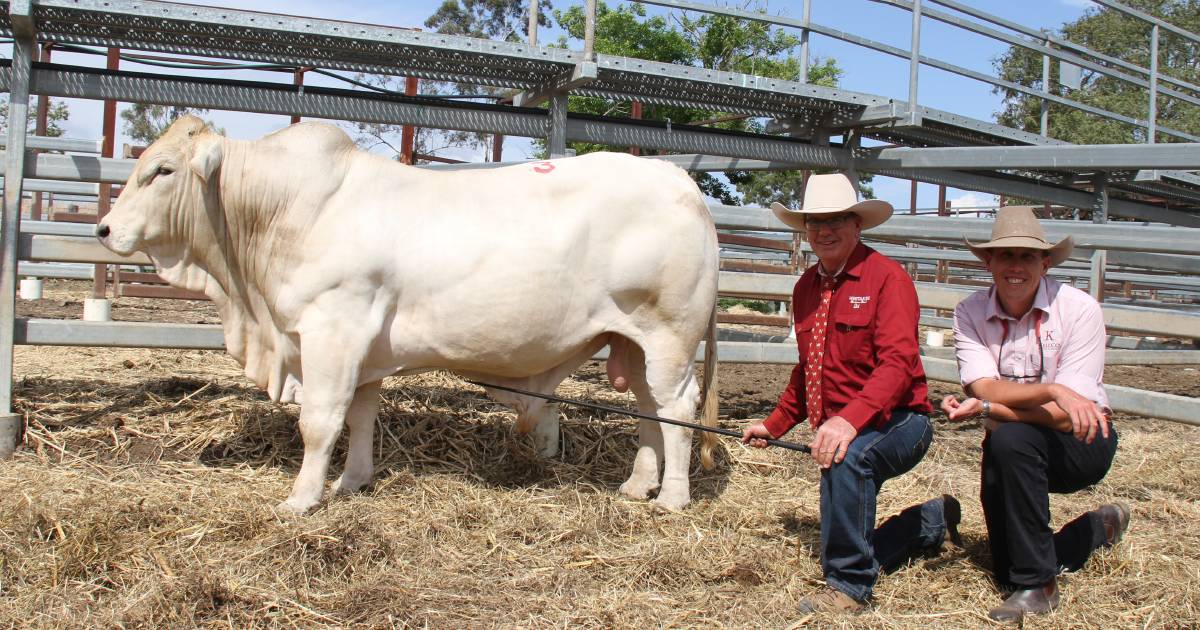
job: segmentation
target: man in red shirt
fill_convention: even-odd
[[[880,225],[892,215],[891,205],[874,199],[859,202],[852,182],[844,174],[811,175],[806,186],[802,210],[792,211],[776,203],[772,209],[781,221],[803,232],[820,262],[803,273],[794,290],[793,303],[799,358],[786,389],[771,416],[745,429],[742,442],[759,447],[766,446],[765,438],[777,438],[806,419],[816,432],[810,444],[812,458],[820,466],[821,560],[827,589],[798,603],[800,612],[859,612],[867,606],[879,571],[897,568],[916,552],[939,550],[947,533],[958,544],[957,525],[961,517],[959,502],[947,495],[911,507],[875,528],[876,496],[883,482],[910,470],[922,459],[932,440],[928,391],[918,346],[919,305],[914,284],[901,266],[860,242],[860,231]]]

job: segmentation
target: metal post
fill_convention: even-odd
[[[1107,250],[1095,249],[1092,256],[1089,283],[1089,291],[1093,298],[1100,302],[1104,302],[1104,284]],[[1099,172],[1094,175],[1094,185],[1092,215],[1092,223],[1106,223],[1108,214],[1107,173]]]
[[[802,83],[809,83],[809,42],[810,32],[807,27],[811,18],[811,0],[803,0],[802,19],[805,27],[801,29],[801,56],[800,79]]]
[[[1150,59],[1149,92],[1148,124],[1147,143],[1156,143],[1157,97],[1158,69],[1159,25],[1155,24],[1152,28],[1151,36]]]
[[[414,164],[415,128],[411,125],[405,125],[402,127],[401,146],[401,162],[410,165]],[[418,78],[409,76],[405,78],[405,96],[416,96],[418,87]]]
[[[101,157],[114,157],[116,129],[116,101],[112,99],[105,99],[103,106],[103,135],[101,151]],[[94,268],[93,299],[106,299],[107,287],[107,272],[108,266],[104,264],[96,264]],[[103,219],[109,211],[111,203],[112,185],[102,182],[99,186],[97,209],[97,221]],[[107,53],[106,69],[111,70],[118,70],[120,61],[120,48],[110,47]]]
[[[587,0],[586,4],[585,27],[583,61],[593,61],[595,57],[594,47],[596,15],[596,0]]]
[[[1048,125],[1049,103],[1048,99],[1042,98],[1040,105],[1040,134],[1043,136],[1048,136]],[[1050,68],[1051,64],[1049,55],[1043,55],[1042,89],[1044,93],[1049,94],[1051,90],[1050,75]],[[1050,43],[1047,39],[1044,44],[1048,47]]]
[[[918,191],[918,184],[917,180],[911,180],[910,207],[910,215],[917,215]]]
[[[548,149],[550,158],[566,157],[566,131],[568,96],[565,92],[554,93],[550,100],[549,113],[549,120]]]
[[[5,166],[4,206],[0,234],[0,349],[0,458],[9,458],[20,441],[23,422],[22,416],[13,412],[12,388],[13,382],[13,346],[14,342],[19,230],[24,171],[26,156],[26,124],[29,108],[31,67],[36,48],[32,24],[30,3],[13,2],[11,6],[15,35],[12,61],[9,106],[9,120]]]
[[[912,7],[912,25],[908,103],[910,124],[917,124],[916,117],[918,98],[918,78],[920,62],[920,30],[922,6],[921,0],[913,0]]]
[[[538,0],[529,0],[529,18],[527,35],[528,37],[528,42],[530,46],[537,46],[538,17],[539,15]]]

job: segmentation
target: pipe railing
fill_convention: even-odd
[[[907,50],[815,23],[806,17],[797,19],[685,0],[629,0],[633,2],[733,17],[800,29],[803,35],[815,33],[910,61],[909,110],[913,112],[918,105],[918,65],[925,65],[1042,99],[1147,130],[1147,142],[1158,133],[1196,142],[1200,136],[1160,126],[1157,120],[1144,120],[1095,107],[1051,93],[1046,81],[1039,90],[965,68],[941,59],[920,55],[920,21],[923,17],[940,21],[970,32],[1043,54],[1047,60],[1051,58],[1081,66],[1098,73],[1149,90],[1150,111],[1155,112],[1157,94],[1200,106],[1200,86],[1158,73],[1156,56],[1152,68],[1143,68],[1039,32],[957,2],[942,0],[929,1],[1015,31],[1032,38],[1027,40],[922,5],[920,0],[870,0],[906,10],[913,14],[911,47]],[[1154,41],[1159,28],[1166,28],[1167,23],[1123,6],[1123,12],[1153,24]],[[1125,74],[1088,59],[1089,57],[1145,75],[1145,80]],[[1189,94],[1155,85],[1160,80],[1196,94]],[[1172,32],[1180,32],[1193,39],[1199,37],[1172,26]],[[1072,53],[1053,48],[1050,43],[1077,51]],[[1116,8],[1118,3],[1105,1],[1100,3]],[[1042,136],[1048,131],[1043,123]]]

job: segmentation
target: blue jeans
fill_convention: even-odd
[[[844,460],[822,471],[820,490],[822,568],[828,585],[860,601],[868,601],[880,569],[891,570],[899,566],[915,552],[941,545],[945,532],[941,497],[909,508],[875,528],[876,496],[883,483],[912,469],[924,456],[932,440],[932,428],[927,415],[897,408],[887,423],[880,427],[864,429],[851,442]]]

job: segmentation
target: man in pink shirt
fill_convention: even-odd
[[[1054,534],[1050,528],[1049,492],[1071,493],[1098,483],[1109,471],[1117,446],[1117,435],[1107,419],[1110,412],[1102,381],[1106,335],[1100,306],[1088,294],[1046,277],[1047,270],[1067,259],[1073,246],[1070,237],[1050,246],[1030,207],[1012,206],[999,209],[990,242],[967,245],[993,275],[994,286],[971,295],[957,305],[954,317],[956,352],[961,381],[968,398],[945,397],[940,405],[952,421],[981,419],[986,431],[983,446],[981,496],[997,584],[1012,594],[988,614],[994,620],[1019,622],[1025,614],[1047,613],[1059,604],[1056,574],[1081,568],[1094,550],[1117,543],[1128,526],[1131,511],[1123,503],[1108,504],[1078,517]]]
[[[908,508],[875,528],[877,492],[885,482],[912,469],[924,456],[932,440],[928,391],[917,339],[919,308],[914,283],[899,264],[859,242],[860,232],[883,223],[892,215],[892,206],[876,199],[858,202],[852,182],[844,174],[812,175],[807,182],[802,210],[794,212],[776,203],[773,209],[782,222],[802,231],[820,261],[805,272],[795,286],[793,300],[799,356],[789,384],[770,417],[745,429],[742,441],[756,447],[766,446],[765,438],[777,438],[806,420],[812,427],[811,455],[820,469],[821,562],[827,589],[798,602],[799,612],[858,613],[867,607],[879,571],[897,568],[914,553],[938,551],[947,535],[956,540],[961,511],[957,500],[947,495]]]

